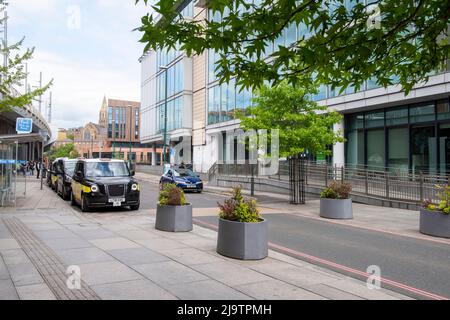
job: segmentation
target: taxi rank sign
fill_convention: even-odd
[[[16,132],[19,134],[28,134],[32,132],[33,122],[31,118],[17,118],[16,121]]]

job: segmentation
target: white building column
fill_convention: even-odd
[[[341,166],[345,165],[345,152],[344,143],[336,143],[333,147],[333,166],[341,167]],[[333,129],[335,133],[339,131],[342,137],[344,134],[344,119],[340,119],[342,120],[335,124],[334,123]]]
[[[157,151],[156,144],[153,144],[151,159],[151,164],[152,166],[156,166],[156,155]]]

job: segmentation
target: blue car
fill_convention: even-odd
[[[203,190],[203,183],[199,176],[193,172],[189,169],[171,168],[166,173],[161,176],[160,183],[160,189],[162,189],[163,185],[168,183],[172,183],[178,185],[176,186],[186,191],[191,191],[201,193]]]

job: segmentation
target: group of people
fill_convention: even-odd
[[[37,174],[37,178],[41,177],[40,176],[40,170],[41,162],[39,161],[35,161],[31,160],[21,164],[20,171],[22,172],[23,176],[29,175],[34,176],[36,170]]]

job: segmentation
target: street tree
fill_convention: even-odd
[[[22,50],[24,39],[12,44],[7,44],[5,40],[2,41],[0,49],[0,54],[2,54],[7,61],[0,66],[0,112],[7,111],[15,107],[22,108],[31,104],[33,100],[45,93],[52,84],[52,81],[43,87],[28,91],[28,88],[25,88],[25,93],[21,93],[16,89],[22,86],[22,82],[27,76],[24,70],[24,64],[31,59],[35,48]],[[4,11],[6,10],[7,4],[4,0],[0,0],[0,16],[3,16]],[[0,25],[4,26],[6,22],[5,18],[0,18]]]
[[[447,68],[444,63],[448,59],[449,49],[450,2],[446,0],[383,0],[360,1],[352,0],[254,0],[218,0],[204,1],[214,19],[183,19],[176,7],[182,2],[175,0],[160,0],[152,7],[156,14],[148,14],[141,19],[141,26],[136,29],[143,33],[141,40],[145,45],[145,50],[163,48],[179,48],[189,55],[202,53],[210,49],[218,55],[216,70],[221,82],[225,82],[236,76],[238,85],[255,88],[260,86],[267,80],[275,84],[285,79],[291,84],[306,87],[312,82],[329,85],[334,89],[344,90],[352,85],[357,90],[369,79],[373,79],[379,85],[385,87],[398,81],[407,94],[415,84],[426,81],[431,73]],[[295,40],[289,43],[284,39],[293,34]],[[299,38],[295,37],[297,27]]]
[[[47,155],[50,161],[54,161],[57,158],[67,157],[68,158],[75,158],[79,157],[79,154],[75,147],[73,143],[68,143],[57,147],[51,148]]]
[[[268,130],[279,129],[279,154],[283,157],[294,156],[303,153],[307,151],[315,156],[319,152],[326,154],[330,154],[329,146],[344,141],[341,131],[333,132],[333,125],[342,119],[342,115],[335,111],[329,109],[325,106],[320,106],[315,102],[311,100],[310,93],[314,92],[314,88],[310,88],[294,87],[285,81],[271,87],[264,85],[256,91],[253,100],[254,106],[247,108],[246,114],[239,114],[241,129],[248,130]],[[270,139],[270,133],[267,137]]]

